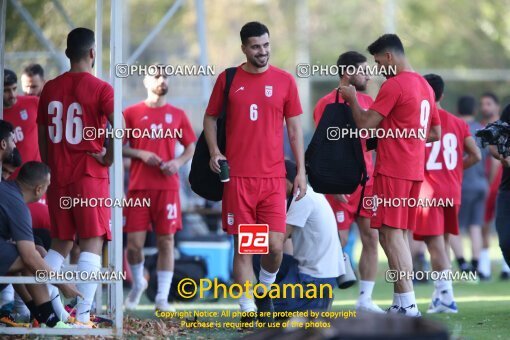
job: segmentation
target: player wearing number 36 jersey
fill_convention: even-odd
[[[342,95],[351,107],[354,119],[358,128],[377,128],[387,131],[407,130],[410,138],[382,138],[378,141],[373,190],[374,195],[388,202],[417,199],[424,176],[425,142],[438,138],[441,132],[433,91],[424,78],[413,70],[406,57],[402,43],[396,34],[384,34],[367,48],[379,66],[384,69],[388,78],[383,84],[374,102],[368,110],[363,110],[357,101],[355,89],[351,86],[341,86]],[[379,229],[380,242],[388,258],[390,269],[400,272],[412,272],[412,261],[407,238],[407,230],[415,229],[416,208],[402,205],[391,206],[386,203],[374,208],[374,215],[371,221],[371,227]],[[403,279],[395,282],[393,305],[387,311],[413,316],[421,315],[417,307],[411,280]],[[425,138],[425,132],[431,131],[429,139]],[[392,69],[397,71],[391,74]]]
[[[81,252],[78,261],[77,271],[98,272],[101,266],[100,257],[104,240],[110,240],[110,209],[105,206],[88,207],[83,203],[79,206],[69,206],[69,199],[109,198],[108,166],[113,162],[113,143],[108,143],[107,148],[102,147],[105,143],[104,137],[91,140],[87,140],[83,132],[85,128],[96,130],[106,128],[107,120],[113,125],[113,107],[114,97],[113,88],[107,83],[95,77],[91,74],[95,58],[95,45],[94,32],[85,28],[77,28],[68,33],[66,55],[71,61],[71,70],[46,83],[41,95],[38,111],[39,141],[42,160],[50,166],[53,179],[47,193],[51,223],[52,247],[45,259],[55,272],[59,270],[65,257],[70,253],[76,235],[79,239]],[[78,284],[77,286],[83,296],[78,299],[76,318],[84,327],[90,327],[90,307],[98,284]],[[66,312],[57,312],[61,315]]]

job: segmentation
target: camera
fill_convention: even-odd
[[[507,123],[500,120],[497,121],[489,124],[483,129],[477,131],[475,135],[481,139],[482,147],[486,147],[488,145],[497,145],[498,153],[506,157],[510,156],[510,124]]]

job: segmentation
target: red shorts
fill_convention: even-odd
[[[256,223],[269,225],[269,231],[285,233],[286,229],[286,178],[266,178],[244,177],[231,177],[229,182],[225,182],[222,205],[222,211],[223,229],[229,234],[238,234],[238,224],[252,224]]]
[[[88,199],[92,198],[99,199],[104,199],[109,198],[109,180],[104,178],[97,178],[86,176],[75,182],[66,186],[61,187],[57,187],[50,185],[47,192],[47,201],[49,210],[51,226],[50,233],[52,238],[56,238],[62,240],[74,240],[77,235],[79,239],[84,239],[103,236],[107,240],[111,240],[111,212],[109,207],[98,204],[92,207],[76,205],[69,208],[68,199],[77,198]]]
[[[150,199],[150,207],[127,207],[124,209],[125,221],[124,232],[132,232],[149,231],[153,230],[158,234],[173,234],[182,229],[181,207],[179,195],[179,191],[173,190],[130,190],[127,195],[127,199],[140,199]]]
[[[458,217],[460,205],[455,205],[452,207],[418,207],[417,210],[416,227],[413,233],[413,239],[423,241],[425,236],[436,236],[443,235],[447,233],[455,235],[459,235],[459,224]]]
[[[327,194],[325,196],[334,212],[336,218],[338,230],[349,230],[356,216],[357,209],[360,203],[361,193],[362,188],[360,185],[355,192],[347,196],[348,202],[346,203],[341,202],[334,198],[334,195]],[[372,211],[364,208],[362,204],[359,216],[364,217],[371,218],[372,214]],[[372,196],[373,186],[367,186],[365,189],[364,197]]]
[[[393,201],[394,200],[401,203],[393,205],[382,203],[374,206],[371,224],[371,228],[379,228],[384,225],[392,228],[414,230],[416,223],[416,217],[417,207],[402,203],[406,200],[413,199],[418,200],[422,181],[413,181],[391,177],[379,174],[375,176],[373,190],[374,198]]]

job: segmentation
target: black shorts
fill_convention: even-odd
[[[37,245],[41,246],[47,251],[50,249],[51,245],[51,240],[50,231],[46,229],[42,228],[35,228],[33,229],[34,241],[35,245]]]

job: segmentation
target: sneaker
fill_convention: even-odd
[[[399,311],[397,312],[400,314],[411,317],[421,317],[421,313],[420,312],[415,304],[411,304],[410,306],[403,308],[405,307],[400,307]]]
[[[157,310],[163,312],[175,312],[176,310],[175,306],[172,304],[171,304],[166,300],[156,300],[155,305],[155,310]]]
[[[381,314],[385,312],[376,304],[370,299],[371,300],[361,302],[358,300],[355,307],[357,312],[360,313],[368,312],[373,313],[377,313]]]
[[[500,280],[505,281],[509,280],[510,278],[510,273],[505,271],[502,271],[500,275]]]
[[[481,273],[483,272],[478,271],[477,273],[478,277],[480,280],[481,281],[490,281],[491,279],[491,275],[485,274]]]
[[[12,315],[14,320],[18,323],[30,323],[30,314],[22,313],[15,313],[13,314]]]
[[[96,324],[103,324],[107,327],[111,327],[112,324],[113,326],[113,321],[110,319],[106,318],[92,314],[90,316],[90,321]],[[75,308],[68,304],[68,305],[65,306],[65,310],[69,313],[70,316],[67,322],[74,322],[76,317],[76,308]]]
[[[255,304],[257,308],[258,313],[265,312],[270,312],[270,316],[265,316],[263,317],[259,316],[257,317],[260,322],[265,322],[266,324],[274,322],[273,313],[274,315],[274,307],[272,299],[269,295],[270,294],[266,294],[264,297],[260,298],[255,297]]]
[[[62,321],[58,321],[56,325],[53,327],[51,328],[61,329],[63,329],[76,328],[71,325],[73,324],[69,324]],[[41,324],[42,329],[48,327],[44,324]]]
[[[30,323],[20,323],[16,322],[12,316],[8,315],[2,315],[4,316],[0,317],[0,325],[2,325],[6,327],[19,327],[28,328],[30,327]]]
[[[427,312],[427,313],[431,314],[438,313],[458,313],[458,309],[456,304],[454,300],[450,304],[446,304],[443,302],[438,298],[436,298],[436,299],[432,301]]]
[[[257,318],[254,316],[242,316],[240,320],[241,324],[241,325],[239,329],[245,331],[254,330]]]
[[[143,293],[147,288],[148,284],[147,280],[143,279],[142,284],[143,285],[139,288],[134,286],[133,287],[128,294],[124,304],[126,310],[135,310],[140,301],[140,299]]]
[[[71,321],[71,317],[68,322],[69,323],[65,323],[71,327],[69,328],[83,328],[90,329],[97,328],[97,326],[94,322],[90,321],[86,322],[87,323],[77,321],[77,320],[73,318]]]
[[[399,311],[401,307],[398,305],[394,305],[390,306],[390,307],[386,309],[386,313],[389,314],[395,314],[399,313]]]

